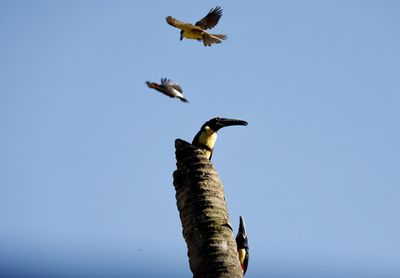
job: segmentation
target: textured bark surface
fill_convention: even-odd
[[[207,158],[203,156],[201,150],[197,149],[187,142],[179,139],[175,141],[177,165],[177,169],[174,173],[174,184],[176,191],[177,208],[178,208],[183,229],[183,233],[188,249],[189,263],[194,278],[222,277],[231,278],[239,278],[243,277],[242,271],[238,258],[233,232],[231,228],[225,201],[223,186],[216,171],[211,163]]]

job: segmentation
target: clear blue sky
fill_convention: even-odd
[[[213,162],[224,184],[231,220],[236,231],[240,214],[246,218],[251,252],[247,277],[400,277],[400,147],[400,5],[398,1],[238,1],[0,1],[0,274],[11,273],[39,274],[94,277],[191,277],[172,184],[172,173],[175,169],[174,140],[180,138],[190,141],[204,121],[216,116],[240,118],[248,121],[250,126],[226,128],[220,131]],[[195,22],[216,5],[223,6],[223,15],[214,32],[228,34],[228,40],[208,48],[193,40],[179,41],[179,30],[166,24],[165,17],[171,15],[183,21]],[[159,81],[164,76],[180,83],[190,104],[165,97],[146,87],[145,81]]]

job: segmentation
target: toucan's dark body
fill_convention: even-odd
[[[240,221],[238,233],[236,237],[237,251],[238,249],[239,259],[243,271],[243,275],[246,273],[248,265],[249,257],[249,249],[248,242],[244,220],[241,215],[240,217]]]
[[[153,82],[151,82],[147,81],[146,83],[148,87],[156,90],[162,93],[167,96],[171,97],[172,98],[177,98],[184,102],[188,102],[188,100],[184,97],[182,89],[179,85],[171,80],[166,78],[162,78],[160,84]]]
[[[199,132],[195,136],[192,142],[192,145],[204,149],[204,152],[207,158],[211,159],[214,147],[217,137],[217,131],[222,128],[228,126],[237,125],[241,125],[246,126],[247,122],[242,120],[216,117],[204,123]]]

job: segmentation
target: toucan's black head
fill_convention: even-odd
[[[237,119],[223,118],[217,117],[210,120],[203,124],[202,129],[206,128],[207,126],[213,130],[215,132],[224,127],[229,126],[238,125],[247,126],[248,124],[246,121]]]
[[[192,141],[192,145],[205,149],[205,155],[211,160],[213,150],[217,137],[217,131],[222,128],[227,126],[238,125],[242,125],[246,126],[247,122],[242,120],[223,118],[216,117],[210,120],[203,124],[201,128],[197,133]]]
[[[180,33],[180,40],[184,39],[183,38],[183,32],[185,31],[181,30]]]

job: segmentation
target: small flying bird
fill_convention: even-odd
[[[156,90],[172,98],[177,98],[184,102],[188,102],[188,100],[184,97],[183,92],[180,86],[176,83],[166,78],[162,78],[161,80],[161,84],[160,84],[153,82],[146,81],[146,83],[148,87]]]
[[[204,46],[211,46],[213,43],[218,44],[227,38],[226,35],[218,34],[210,34],[204,30],[211,29],[216,26],[218,22],[222,15],[222,8],[218,6],[211,9],[207,15],[200,20],[195,23],[195,25],[189,23],[185,23],[180,21],[176,19],[171,16],[166,17],[167,23],[177,28],[181,29],[180,36],[181,41],[184,37],[188,39],[194,39],[199,41],[203,41]]]
[[[249,249],[248,242],[244,220],[242,216],[240,216],[240,220],[239,229],[236,238],[237,249],[239,257],[239,260],[243,271],[243,275],[245,274],[248,266],[249,256]]]
[[[203,124],[200,130],[195,136],[192,142],[192,146],[193,145],[204,150],[204,153],[207,158],[211,160],[212,155],[214,147],[217,137],[217,131],[222,128],[228,126],[238,125],[247,126],[248,123],[245,121],[237,119],[233,119],[216,117],[210,120]]]

